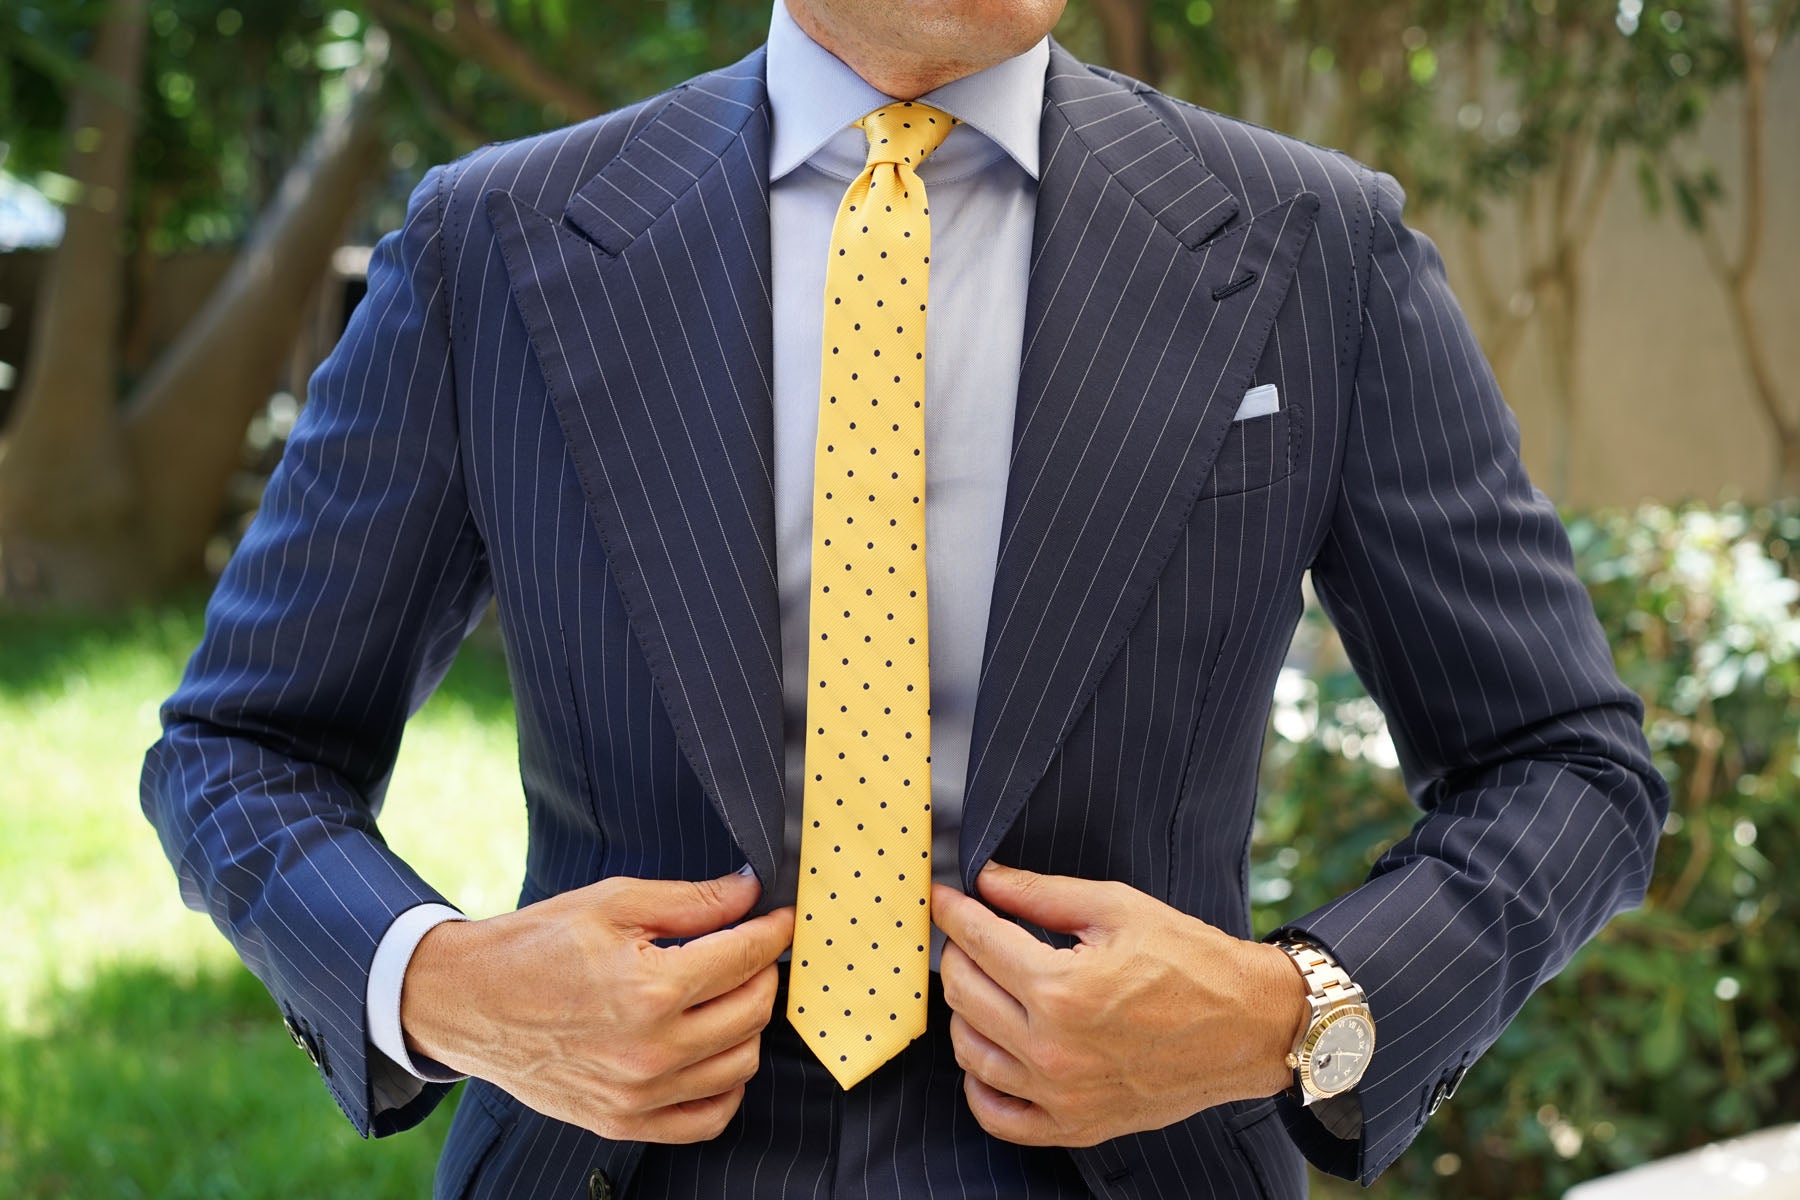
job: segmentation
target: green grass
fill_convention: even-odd
[[[26,1198],[100,1195],[167,1199],[314,1195],[408,1197],[425,1194],[452,1108],[446,1105],[409,1135],[364,1144],[287,1037],[273,1003],[206,918],[180,905],[174,876],[138,806],[137,777],[144,752],[157,735],[156,707],[173,687],[202,627],[194,608],[169,608],[116,619],[0,615],[0,907],[7,935],[0,942],[0,1196]],[[477,916],[511,908],[524,858],[524,826],[511,703],[499,654],[480,636],[466,648],[445,684],[410,725],[381,823],[389,842],[449,897]]]

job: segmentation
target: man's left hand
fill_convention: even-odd
[[[937,883],[932,890],[933,920],[949,937],[940,963],[944,995],[953,1013],[951,1033],[971,1110],[984,1129],[998,1138],[1024,1145],[1082,1147],[1133,1132],[1161,1128],[1221,1102],[1272,1095],[1292,1082],[1285,1058],[1306,1016],[1305,986],[1286,953],[1273,946],[1236,938],[1122,883],[1032,873],[991,863],[978,876],[978,890],[989,905],[1052,931],[1079,936],[1073,948],[1056,949],[967,895]]]

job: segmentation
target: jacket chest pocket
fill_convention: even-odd
[[[1211,472],[1202,486],[1198,499],[1203,500],[1257,490],[1283,480],[1294,471],[1299,423],[1291,408],[1284,406],[1276,412],[1233,421],[1219,449]]]

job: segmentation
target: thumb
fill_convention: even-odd
[[[712,932],[744,918],[762,893],[761,884],[753,874],[736,873],[701,881],[675,880],[618,879],[606,902],[607,917],[623,932],[635,932],[648,938],[685,938]]]
[[[1075,877],[1035,873],[990,861],[977,876],[977,885],[983,899],[995,907],[1051,931],[1082,935],[1085,942],[1095,940],[1087,935],[1101,933],[1116,926],[1119,920],[1118,884]]]

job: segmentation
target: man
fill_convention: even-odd
[[[1399,188],[1343,157],[1202,111],[1073,60],[1047,39],[1059,0],[788,0],[763,51],[633,108],[434,168],[371,263],[369,295],[325,366],[256,522],[213,597],[208,631],[146,763],[144,801],[193,905],[208,908],[258,974],[357,1129],[382,1135],[416,1124],[461,1074],[471,1076],[438,1171],[439,1196],[1304,1195],[1302,1159],[1367,1183],[1392,1162],[1533,990],[1644,886],[1666,800],[1551,508],[1519,467],[1516,430],[1425,241],[1401,225]],[[1262,942],[1250,941],[1245,869],[1262,731],[1307,572],[1394,732],[1423,819],[1357,889]],[[531,841],[519,913],[466,923],[382,844],[373,821],[402,729],[492,595],[497,600],[517,699]]]

